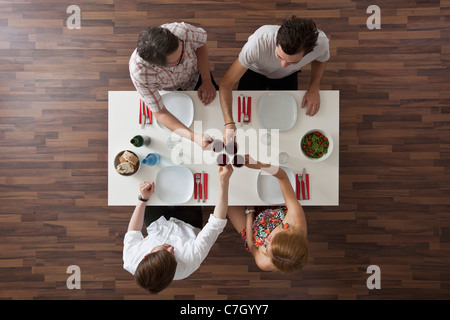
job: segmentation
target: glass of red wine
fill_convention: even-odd
[[[232,141],[230,142],[228,142],[225,146],[225,150],[228,154],[233,155],[235,155],[237,153],[238,149],[238,144],[236,142]]]
[[[219,139],[215,139],[211,144],[211,150],[215,152],[221,152],[224,148],[225,146],[222,140]]]
[[[225,166],[229,164],[229,159],[228,155],[224,153],[221,153],[217,156],[216,161],[219,166]]]
[[[233,166],[238,168],[243,166],[245,164],[245,160],[244,156],[237,154],[233,156],[232,162]]]

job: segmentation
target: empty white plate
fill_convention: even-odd
[[[155,183],[155,192],[161,201],[170,204],[175,204],[184,203],[190,200],[193,194],[194,188],[194,180],[192,172],[185,167],[177,166],[162,167],[158,172]]]
[[[194,114],[194,107],[193,102],[190,96],[186,94],[178,92],[170,92],[162,94],[162,99],[167,110],[173,115],[182,123],[189,128],[193,122]],[[165,126],[158,122],[158,125],[162,128],[169,130]]]
[[[257,191],[259,196],[261,200],[269,204],[284,204],[285,202],[284,198],[282,194],[280,186],[277,178],[261,170],[258,175],[257,180]],[[295,191],[295,176],[291,169],[281,166],[282,169],[286,172],[288,176],[292,186]]]
[[[258,103],[258,117],[262,126],[267,129],[277,129],[280,131],[284,131],[288,130],[294,126],[297,120],[297,104],[292,94],[280,92],[279,93],[273,92],[272,93],[268,93],[261,97]]]

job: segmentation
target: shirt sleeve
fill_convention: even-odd
[[[144,238],[141,232],[136,230],[137,231],[129,231],[125,234],[124,238],[123,259],[123,268],[133,274],[135,270],[133,262],[135,257],[136,246],[135,245],[144,239]]]
[[[318,41],[317,47],[317,51],[321,53],[317,56],[315,60],[322,62],[328,61],[330,57],[329,44],[329,40],[323,32],[320,32],[320,35]]]
[[[207,34],[205,30],[199,27],[196,27],[187,23],[182,22],[180,23],[172,23],[163,25],[161,26],[168,29],[176,36],[184,41],[185,41],[185,45],[189,45],[194,51],[199,48],[205,45],[207,40]]]
[[[207,256],[211,248],[214,244],[220,234],[223,230],[227,223],[227,219],[219,219],[215,217],[211,214],[208,220],[208,222],[198,234],[195,241],[195,249],[198,256],[199,262],[203,261]]]
[[[256,61],[258,60],[258,42],[250,37],[248,42],[244,45],[238,57],[239,61],[244,68],[250,69],[251,65]]]
[[[207,34],[205,30],[201,28],[186,24],[188,26],[189,30],[188,35],[189,33],[189,37],[188,39],[192,46],[194,50],[204,46],[206,44],[207,40]]]

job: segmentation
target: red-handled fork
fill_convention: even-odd
[[[243,111],[244,117],[243,121],[245,125],[246,124],[249,122],[248,110],[248,106],[246,106],[246,100],[244,96],[243,98]]]

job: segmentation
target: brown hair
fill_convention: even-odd
[[[271,252],[272,262],[276,270],[285,273],[292,273],[299,272],[307,264],[309,253],[307,240],[303,232],[297,228],[291,226],[289,229],[278,233],[274,236],[271,242]]]
[[[165,250],[160,250],[149,254],[139,263],[134,274],[137,284],[152,294],[156,294],[166,288],[172,281],[174,277],[177,265],[176,259],[173,254]]]
[[[297,18],[296,16],[292,16],[289,20],[284,20],[277,34],[276,44],[281,46],[281,48],[286,55],[294,55],[303,51],[305,55],[313,51],[315,46],[316,46],[319,33],[315,24],[312,20],[308,19]]]
[[[179,39],[167,29],[161,27],[151,26],[141,32],[138,39],[137,48],[137,52],[141,58],[152,64],[160,66],[166,66],[167,62],[167,56],[174,52],[179,46]]]

